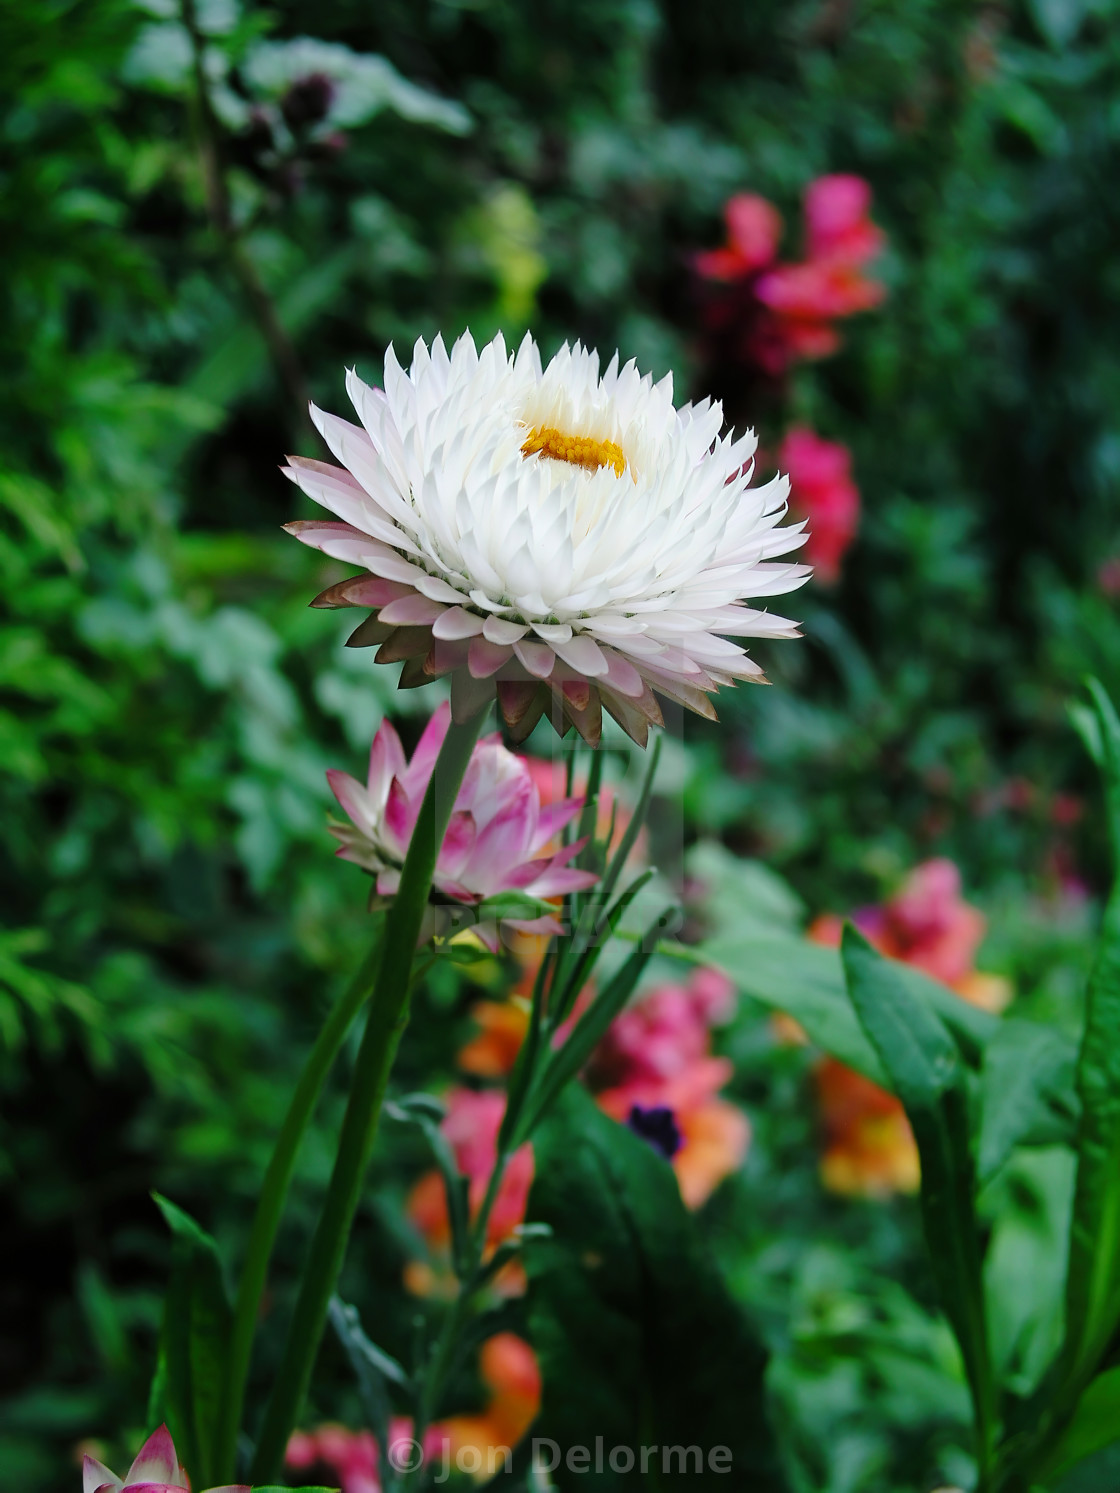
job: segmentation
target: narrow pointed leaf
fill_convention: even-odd
[[[974,1205],[974,1172],[970,1143],[966,1071],[955,1042],[937,1015],[912,994],[897,965],[881,957],[850,924],[843,933],[842,956],[853,1007],[910,1120],[921,1159],[921,1207],[926,1240],[943,1309],[957,1336],[972,1391],[982,1463],[988,1458],[994,1428],[994,1393],[987,1337],[979,1233]]]

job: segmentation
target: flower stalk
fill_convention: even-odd
[[[223,1476],[235,1474],[236,1448],[254,1336],[271,1253],[291,1181],[300,1144],[327,1075],[346,1036],[375,983],[384,949],[380,919],[378,929],[363,963],[329,1015],[316,1040],[294,1092],[264,1178],[253,1221],[234,1310],[218,1433],[217,1460]]]
[[[377,1128],[388,1078],[407,1019],[412,962],[422,925],[438,854],[462,780],[481,729],[485,712],[480,712],[462,724],[452,723],[444,739],[402,870],[399,889],[387,921],[383,953],[364,1034],[355,1067],[332,1176],[311,1247],[284,1350],[250,1470],[253,1482],[268,1482],[276,1475],[305,1395],[352,1226]]]

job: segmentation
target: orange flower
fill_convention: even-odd
[[[480,1351],[479,1372],[490,1393],[486,1408],[478,1414],[453,1416],[440,1423],[441,1436],[446,1439],[452,1460],[465,1448],[476,1448],[480,1454],[480,1477],[488,1477],[505,1449],[513,1448],[530,1427],[539,1410],[541,1395],[541,1376],[536,1358],[530,1345],[512,1332],[503,1332],[489,1339]]]
[[[683,1143],[670,1161],[679,1184],[683,1201],[691,1210],[701,1206],[721,1182],[742,1165],[750,1143],[750,1126],[745,1114],[733,1104],[717,1097],[718,1090],[732,1077],[733,1067],[728,1060],[708,1056],[696,1058],[669,1078],[636,1078],[595,1095],[597,1102],[606,1113],[624,1123],[635,1105],[645,1108],[666,1107],[672,1110]]]
[[[818,1100],[824,1128],[825,1147],[820,1166],[821,1180],[828,1190],[849,1196],[882,1197],[896,1191],[911,1193],[918,1189],[920,1178],[918,1152],[902,1103],[873,1082],[833,1058],[825,1057],[816,1065],[815,1074]]]
[[[458,1065],[464,1072],[487,1078],[501,1077],[511,1072],[528,1027],[528,1012],[524,1005],[512,1002],[479,1001],[471,1009],[471,1016],[481,1029],[478,1035],[469,1041],[458,1053]]]
[[[882,906],[860,909],[851,919],[882,954],[917,968],[952,988],[962,999],[996,1014],[1011,998],[1011,987],[1003,977],[974,970],[973,962],[986,926],[982,913],[962,899],[960,872],[953,862],[943,858],[923,862],[908,875],[898,892]],[[825,1131],[825,1149],[821,1164],[822,1181],[830,1190],[850,1195],[882,1196],[894,1191],[915,1192],[920,1180],[918,1152],[904,1111],[898,1100],[861,1075],[827,1057],[816,1068],[817,1095]],[[806,934],[812,941],[835,947],[840,943],[844,920],[827,913],[815,919]]]
[[[469,1179],[468,1200],[472,1220],[479,1213],[496,1161],[496,1142],[506,1103],[505,1095],[493,1090],[476,1092],[459,1087],[446,1095],[447,1113],[441,1127],[453,1149],[458,1169]],[[527,1144],[510,1156],[487,1224],[487,1255],[508,1238],[524,1219],[534,1168],[532,1146]],[[442,1177],[434,1168],[419,1179],[409,1194],[405,1210],[438,1261],[448,1253],[450,1242],[450,1222]],[[454,1284],[444,1272],[413,1262],[405,1270],[405,1285],[416,1294],[453,1294]],[[495,1288],[506,1294],[519,1294],[524,1288],[524,1274],[519,1262],[513,1262],[495,1277]]]

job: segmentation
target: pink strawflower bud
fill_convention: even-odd
[[[554,899],[595,884],[596,874],[568,865],[585,842],[554,848],[555,836],[582,809],[583,799],[573,798],[542,806],[538,788],[526,761],[507,750],[495,734],[477,744],[463,779],[437,860],[433,886],[444,900],[475,907],[502,892],[519,891],[539,900]],[[331,833],[342,843],[338,855],[361,866],[376,877],[376,898],[386,903],[394,896],[424,796],[452,717],[446,702],[433,715],[408,763],[397,733],[388,721],[382,723],[373,741],[366,786],[339,770],[327,772],[330,787],[352,823],[331,825]],[[525,918],[502,918],[503,926],[529,933],[559,934],[562,930],[555,916],[544,914]],[[482,910],[476,932],[492,950],[498,947],[497,926]]]
[[[83,1493],[156,1493],[179,1493],[191,1487],[185,1470],[179,1463],[171,1436],[166,1425],[161,1425],[146,1441],[123,1479],[119,1477],[98,1460],[88,1455],[83,1458]],[[252,1493],[246,1485],[225,1485],[221,1488],[204,1490],[204,1493]]]

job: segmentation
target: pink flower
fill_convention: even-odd
[[[826,441],[805,427],[794,427],[787,434],[781,448],[780,462],[790,472],[792,504],[808,519],[809,533],[806,552],[818,580],[831,584],[838,578],[842,559],[854,537],[858,526],[860,507],[859,491],[851,479],[851,455],[842,444]]]
[[[732,197],[726,204],[724,213],[728,231],[727,244],[716,249],[697,253],[693,257],[693,265],[703,278],[724,281],[740,280],[774,262],[783,227],[780,214],[767,200],[755,194],[743,193]]]
[[[125,1489],[135,1493],[178,1493],[191,1487],[185,1469],[179,1464],[172,1438],[166,1426],[162,1424],[145,1442],[123,1480],[96,1459],[88,1455],[83,1458],[83,1493],[122,1493]],[[226,1485],[222,1488],[210,1489],[207,1493],[251,1493],[246,1485]]]
[[[813,260],[840,259],[859,264],[877,256],[884,247],[884,234],[870,220],[871,189],[866,181],[856,175],[836,174],[818,178],[806,189],[804,205],[808,257]]]
[[[442,897],[465,906],[475,906],[504,891],[519,891],[543,901],[594,885],[595,874],[567,865],[584,842],[549,850],[558,833],[582,808],[582,799],[572,798],[542,807],[539,792],[526,761],[510,753],[495,735],[484,738],[472,753],[437,860],[433,886]],[[407,762],[397,733],[388,721],[382,723],[373,741],[366,786],[341,771],[328,771],[329,784],[351,824],[332,824],[331,832],[341,843],[339,856],[357,863],[376,877],[376,898],[390,900],[399,887],[400,873],[433,769],[450,722],[450,706],[440,705],[423,733],[411,761]],[[503,919],[503,924],[526,933],[561,933],[560,923],[550,914],[535,917]],[[497,949],[497,928],[482,911],[477,931],[490,948]]]
[[[506,1095],[498,1091],[455,1088],[444,1096],[447,1112],[440,1128],[451,1145],[459,1171],[468,1178],[468,1204],[472,1219],[480,1208],[496,1163],[498,1134],[506,1105]],[[507,1164],[487,1225],[487,1247],[490,1252],[523,1223],[535,1166],[532,1148],[528,1143],[513,1153]],[[406,1205],[408,1214],[434,1254],[444,1254],[450,1246],[451,1234],[444,1183],[440,1173],[434,1169],[424,1174],[413,1187]],[[519,1265],[498,1282],[499,1289],[513,1295],[524,1287]],[[420,1294],[427,1294],[430,1284],[429,1272],[412,1270],[405,1279]]]
[[[749,1146],[750,1128],[746,1117],[737,1107],[717,1095],[733,1074],[732,1064],[710,1053],[710,1027],[729,1018],[734,1009],[734,987],[720,971],[698,968],[685,985],[660,985],[617,1017],[592,1058],[586,1075],[601,1108],[619,1121],[625,1121],[634,1107],[670,1109],[682,1143],[671,1159],[684,1202],[692,1209],[701,1205],[722,1180],[741,1165]]]
[[[381,1493],[379,1450],[377,1440],[370,1431],[353,1431],[338,1423],[326,1423],[309,1432],[297,1431],[290,1437],[285,1456],[286,1466],[304,1474],[310,1469],[325,1469],[338,1478],[342,1493]],[[390,1452],[400,1442],[411,1442],[413,1426],[410,1418],[395,1416],[389,1423]],[[438,1426],[432,1426],[425,1437],[424,1452],[425,1462],[438,1454],[442,1432]]]
[[[804,197],[806,257],[797,263],[777,263],[777,250],[782,228],[780,215],[764,198],[744,193],[729,200],[725,212],[729,235],[724,246],[692,256],[693,267],[710,289],[703,313],[708,330],[723,346],[723,355],[752,364],[769,377],[780,377],[792,362],[824,357],[836,351],[841,343],[834,321],[880,305],[886,291],[882,284],[865,273],[864,266],[883,250],[884,235],[869,218],[871,192],[867,183],[854,175],[829,175],[810,183]]]

